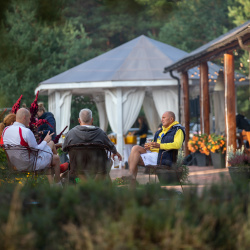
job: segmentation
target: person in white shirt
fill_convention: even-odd
[[[31,116],[29,110],[22,108],[17,111],[16,116],[16,122],[12,125],[5,128],[2,134],[4,144],[15,145],[20,145],[32,148],[39,150],[37,160],[36,166],[36,170],[41,170],[45,168],[50,166],[54,170],[55,176],[55,183],[61,184],[60,177],[60,160],[57,154],[55,146],[52,140],[52,134],[48,133],[44,139],[40,144],[37,144],[35,137],[31,130],[28,128]],[[33,160],[29,151],[18,150],[13,154],[9,155],[11,162],[20,170],[29,170],[33,163],[32,162]],[[53,180],[52,176],[48,176],[48,181],[52,184]]]

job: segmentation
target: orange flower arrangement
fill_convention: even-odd
[[[207,146],[209,150],[213,153],[223,153],[221,154],[225,153],[226,149],[225,141],[225,137],[222,135],[221,135],[212,134],[208,136],[208,142]]]
[[[208,142],[208,136],[206,134],[202,134],[200,135],[194,135],[192,139],[188,141],[188,149],[193,153],[198,151],[203,154],[209,155],[210,153],[210,152],[207,146]]]

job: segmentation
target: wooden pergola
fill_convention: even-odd
[[[219,57],[224,56],[224,64],[225,106],[225,120],[226,142],[226,146],[227,148],[232,145],[235,150],[236,148],[236,120],[235,97],[235,78],[234,59],[233,50],[241,48],[250,52],[250,20],[242,25],[234,29],[210,42],[195,50],[180,60],[165,68],[163,72],[172,72],[174,69],[181,73],[181,81],[183,93],[183,99],[185,127],[186,131],[185,150],[186,156],[189,152],[188,151],[187,145],[189,138],[189,126],[190,122],[189,111],[189,80],[187,70],[195,66],[200,66],[200,117],[201,133],[209,134],[210,130],[209,115],[209,88],[208,67],[207,62]]]

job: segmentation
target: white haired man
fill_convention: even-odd
[[[35,137],[31,130],[28,128],[31,116],[29,110],[22,108],[17,111],[16,116],[16,122],[12,125],[5,128],[2,135],[4,144],[15,145],[19,145],[28,147],[40,150],[38,154],[36,165],[36,170],[41,170],[51,165],[55,173],[55,177],[54,179],[55,183],[61,186],[60,175],[60,161],[55,148],[54,142],[51,140],[53,135],[48,132],[43,141],[39,144],[37,144]],[[21,158],[17,159],[15,166],[21,170],[25,169],[31,163],[29,154],[28,150],[22,156]],[[48,176],[48,181],[52,184],[53,180],[52,176]]]
[[[78,119],[79,125],[76,126],[69,131],[66,136],[65,139],[62,149],[64,150],[62,151],[67,151],[67,147],[74,144],[87,143],[97,143],[107,145],[110,149],[113,154],[114,155],[112,156],[117,155],[120,161],[122,160],[122,156],[117,152],[116,148],[112,142],[110,140],[104,131],[98,127],[94,126],[93,127],[93,122],[92,111],[89,109],[82,109],[79,114],[79,118]]]

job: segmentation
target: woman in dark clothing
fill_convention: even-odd
[[[148,131],[148,127],[144,119],[144,117],[140,117],[138,118],[139,126],[139,130],[135,132],[134,131],[134,135],[139,135],[140,137],[140,144],[138,145],[143,146],[144,146],[144,145],[146,141]]]
[[[41,103],[39,104],[38,105],[38,110],[37,115],[39,120],[43,119],[49,122],[49,124],[45,123],[39,126],[38,129],[39,134],[41,134],[41,138],[43,141],[43,139],[50,130],[50,133],[54,133],[52,137],[52,140],[54,140],[56,136],[56,122],[54,116],[51,112],[46,112],[46,111],[42,103]]]

